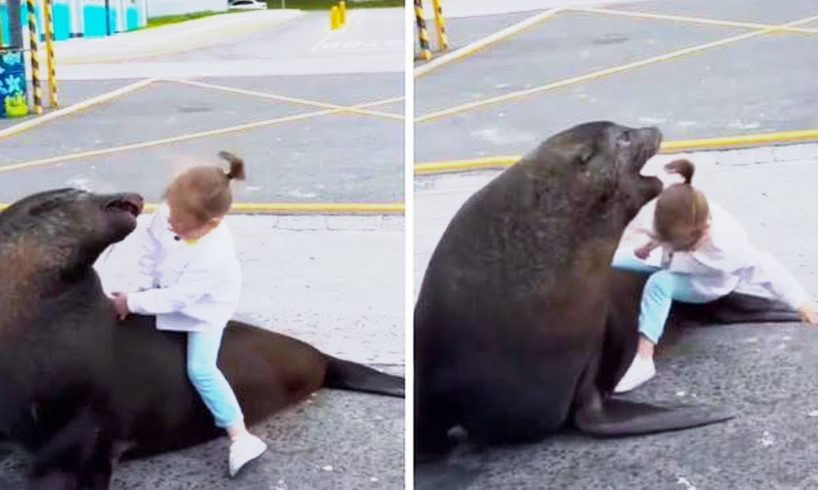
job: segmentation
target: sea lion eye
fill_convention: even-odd
[[[624,131],[618,135],[617,142],[618,146],[625,147],[629,146],[631,142],[631,136],[630,131]]]

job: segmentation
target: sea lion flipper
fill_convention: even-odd
[[[405,398],[405,380],[401,377],[381,372],[364,365],[328,356],[328,361],[324,385],[325,387],[377,394],[402,398]]]
[[[702,426],[725,421],[735,417],[735,412],[727,408],[705,405],[683,405],[672,407],[664,407],[621,399],[610,398],[603,401],[597,408],[578,411],[574,421],[580,430],[590,435],[605,437],[612,437],[653,433],[671,431]]]
[[[734,292],[711,303],[699,304],[674,304],[674,313],[677,323],[685,325],[700,325],[750,323],[773,323],[796,322],[802,321],[797,311],[780,301],[759,296]]]
[[[84,407],[74,417],[36,452],[33,466],[27,485],[28,490],[44,490],[76,488],[103,489],[109,488],[114,460],[113,447],[114,441],[102,426],[99,415],[91,407]]]

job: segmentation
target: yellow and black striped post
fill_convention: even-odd
[[[431,59],[431,52],[429,46],[429,35],[424,18],[423,11],[422,0],[415,0],[415,12],[421,53],[421,57],[425,60]]]
[[[36,114],[39,115],[43,114],[41,89],[40,82],[40,72],[38,52],[38,48],[37,31],[34,0],[26,0],[28,15],[29,39],[29,46],[32,74],[32,81],[34,108]]]
[[[56,77],[56,72],[53,39],[53,9],[52,0],[44,0],[45,37],[46,45],[48,76],[49,98],[49,106],[53,108],[59,106],[58,97],[58,89]]]
[[[444,51],[449,49],[449,44],[446,32],[446,22],[442,12],[441,0],[432,0],[433,4],[435,24],[436,25],[437,41],[438,50]]]

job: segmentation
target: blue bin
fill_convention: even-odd
[[[0,105],[0,117],[5,118],[22,117],[28,114],[27,90],[27,81],[25,69],[24,54],[23,50],[13,49],[0,49],[0,100],[3,102]]]

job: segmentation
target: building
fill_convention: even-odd
[[[54,37],[57,41],[77,37],[102,37],[146,27],[148,18],[205,11],[227,11],[227,0],[53,0]],[[1,39],[9,40],[7,0],[0,0],[0,28],[2,32]],[[43,32],[42,6],[43,0],[35,0],[39,32]],[[27,24],[27,9],[25,0],[21,0],[21,17],[23,25]]]

